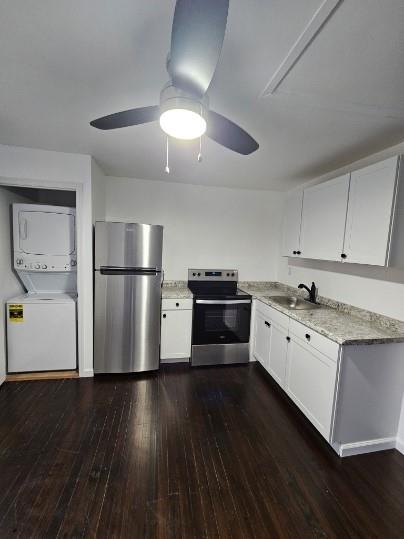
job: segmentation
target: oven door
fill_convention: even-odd
[[[251,299],[196,299],[194,307],[193,336],[192,345],[217,344],[248,343],[250,331],[251,303]]]

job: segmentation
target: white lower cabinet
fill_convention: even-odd
[[[267,316],[260,310],[256,308],[254,325],[253,334],[253,354],[256,360],[262,364],[268,370],[269,354],[271,333],[270,332],[270,323]]]
[[[191,357],[192,318],[192,299],[187,303],[169,300],[163,300],[162,304],[161,325],[161,335],[160,356],[161,360],[165,360],[186,359]]]
[[[337,380],[337,371],[340,346],[269,306],[257,301],[255,305],[255,321],[253,331],[253,357],[260,362],[277,383],[286,391],[289,396],[326,439],[330,442],[332,420],[334,411],[334,402]]]
[[[252,357],[258,360],[340,456],[345,456],[393,448],[401,444],[397,440],[402,404],[404,396],[404,343],[341,345],[258,300],[254,300],[254,319],[251,339]]]
[[[272,322],[270,327],[271,333],[268,367],[268,371],[279,385],[283,388],[285,387],[288,341],[288,329],[276,323]]]
[[[327,440],[329,440],[332,421],[334,399],[336,384],[337,362],[326,356],[292,334],[288,345],[287,360],[286,391],[290,397]]]
[[[255,309],[255,320],[253,332],[253,355],[273,377],[282,388],[285,385],[287,351],[289,318],[266,305],[262,304]]]

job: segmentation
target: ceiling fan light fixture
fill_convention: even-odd
[[[198,97],[177,88],[168,82],[160,94],[160,125],[162,130],[171,137],[184,140],[192,140],[201,137],[205,132],[207,128],[206,118],[208,107],[208,101],[207,97]]]
[[[168,135],[177,139],[190,140],[198,138],[204,134],[207,126],[206,121],[201,114],[191,110],[183,108],[174,108],[163,111],[160,117],[160,125],[163,131]]]

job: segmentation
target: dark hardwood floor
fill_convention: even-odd
[[[156,376],[116,376],[82,379],[9,383],[0,389],[0,538],[16,537],[197,538],[307,538],[404,538],[404,456],[395,451],[339,459],[297,410],[268,379],[257,365],[191,369],[184,366],[167,367]]]

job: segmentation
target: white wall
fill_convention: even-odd
[[[4,381],[6,373],[6,317],[5,302],[13,296],[24,293],[24,288],[12,268],[12,260],[11,221],[10,205],[13,203],[24,203],[31,202],[31,200],[8,190],[4,187],[0,187],[0,284],[0,350],[0,384]]]
[[[78,341],[79,371],[81,376],[93,376],[93,286],[92,253],[92,203],[91,180],[91,157],[87,155],[74,154],[11,146],[0,145],[0,184],[30,187],[39,187],[51,189],[58,189],[75,190],[76,194],[78,253],[78,265],[77,269],[78,287]]]
[[[198,267],[235,268],[240,270],[239,279],[244,280],[272,280],[276,278],[279,253],[279,241],[284,195],[278,192],[244,190],[210,187],[155,181],[106,177],[106,219],[111,220],[123,220],[164,225],[163,266],[166,280],[186,280],[188,267]]]
[[[404,275],[403,271],[377,268],[373,268],[369,266],[343,264],[336,262],[327,262],[321,261],[288,259],[283,258],[280,263],[279,270],[279,280],[292,286],[296,286],[300,283],[310,284],[314,280],[319,289],[319,294],[337,300],[404,321]]]
[[[104,174],[102,170],[96,161],[92,157],[91,165],[92,187],[92,218],[94,223],[97,220],[101,220],[105,219],[106,203],[106,182]]]

